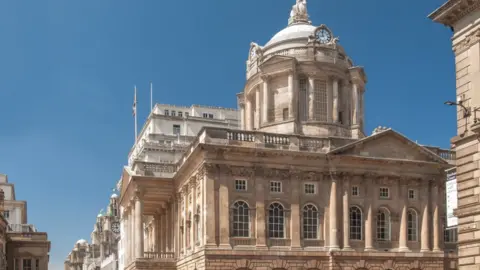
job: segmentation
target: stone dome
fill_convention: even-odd
[[[79,244],[83,246],[84,245],[88,245],[88,243],[85,239],[81,239],[77,241],[76,244]]]
[[[313,35],[317,27],[312,25],[309,23],[300,23],[294,24],[288,26],[275,34],[265,46],[266,48],[275,44],[282,43],[293,40],[301,39],[307,41],[309,36]]]
[[[111,198],[114,199],[118,198],[118,195],[114,193],[114,194],[111,195]]]

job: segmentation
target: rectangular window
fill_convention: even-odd
[[[274,193],[278,193],[282,192],[282,183],[278,181],[271,181],[270,184],[270,192]]]
[[[284,108],[282,114],[283,112],[283,120],[285,120],[283,121],[288,120],[289,109],[288,108]]]
[[[416,199],[416,197],[415,190],[411,189],[409,189],[408,192],[408,198],[411,199]]]
[[[208,118],[208,113],[204,113],[202,114],[203,118]]]
[[[236,191],[246,191],[247,189],[247,181],[245,180],[235,180],[235,187]]]
[[[4,218],[8,219],[9,217],[9,210],[5,210],[3,214],[4,216]]]
[[[214,115],[213,114],[209,114],[208,117],[208,118],[213,119],[214,117]]]
[[[359,196],[359,187],[357,186],[352,186],[351,195],[354,196]]]
[[[318,79],[314,81],[314,105],[315,119],[321,121],[328,121],[328,103],[327,84],[325,80],[318,80]]]
[[[185,117],[188,118],[189,116],[189,112],[185,112]]]
[[[171,111],[171,116],[176,116],[176,111],[171,110],[173,111]]]
[[[343,113],[344,112],[340,111],[338,113],[338,122],[341,124],[343,124]]]
[[[169,116],[169,110],[164,110],[164,114],[165,116]]]
[[[381,187],[379,191],[380,198],[384,199],[388,199],[389,197],[389,188],[383,187]]]
[[[36,259],[35,262],[35,269],[38,270],[39,270],[39,264],[40,266],[39,259]]]
[[[23,270],[32,270],[32,260],[30,259],[23,259]]]
[[[173,134],[178,135],[182,134],[181,133],[181,130],[180,125],[173,125]]]
[[[183,112],[179,111],[178,114],[179,117],[183,117]]]
[[[457,243],[458,239],[457,230],[457,228],[446,228],[444,232],[444,242],[447,243]]]
[[[307,194],[314,194],[316,193],[316,189],[315,184],[311,183],[307,183],[305,184],[304,185],[304,193]]]

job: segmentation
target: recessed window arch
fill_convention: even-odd
[[[249,208],[248,204],[244,201],[236,201],[233,205],[233,236],[236,237],[249,237],[250,233],[250,216]]]
[[[350,230],[349,234],[351,240],[362,240],[362,236],[363,216],[361,209],[357,206],[352,206],[350,207],[349,226]]]
[[[408,209],[407,214],[407,233],[408,241],[418,241],[418,216],[417,212],[413,209]]]
[[[319,224],[318,209],[315,205],[311,204],[308,204],[303,207],[303,238],[306,239],[318,239],[318,230]]]
[[[383,207],[378,210],[377,215],[377,220],[376,224],[377,232],[377,240],[382,241],[389,241],[390,239],[390,231],[391,225],[390,218],[390,214],[389,210]]]
[[[270,238],[284,238],[285,236],[285,210],[282,204],[278,203],[279,202],[275,202],[271,204],[270,203],[268,210],[269,215],[268,220],[268,233]]]

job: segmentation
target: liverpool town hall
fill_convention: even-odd
[[[361,270],[399,270],[456,269],[455,245],[444,240],[445,204],[445,170],[452,167],[453,152],[433,147],[419,145],[390,128],[379,127],[369,134],[364,131],[364,99],[367,77],[362,67],[354,64],[331,29],[325,25],[315,26],[309,19],[306,0],[297,0],[292,7],[287,26],[262,46],[251,42],[246,65],[246,84],[237,97],[240,116],[240,128],[205,126],[179,156],[175,163],[146,166],[139,163],[124,167],[120,183],[121,235],[121,249],[124,269],[233,270],[288,270],[292,269],[319,270],[334,269]]]

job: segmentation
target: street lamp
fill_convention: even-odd
[[[460,106],[463,110],[463,117],[465,118],[471,115],[470,109],[464,106],[462,101],[460,99],[458,102],[448,101],[444,102],[445,105],[454,106]]]

